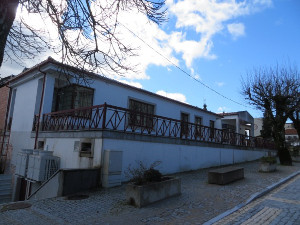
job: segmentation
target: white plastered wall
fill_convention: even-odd
[[[123,151],[123,159],[122,166],[123,170],[122,177],[123,181],[128,180],[123,172],[127,171],[129,166],[136,167],[139,160],[149,167],[154,161],[161,161],[161,164],[157,168],[164,174],[168,174],[205,168],[249,161],[258,159],[267,153],[263,151],[245,150],[225,148],[218,148],[194,146],[170,144],[132,141],[109,139],[103,139],[103,150],[114,150]]]
[[[54,155],[60,157],[60,168],[74,169],[75,168],[93,168],[100,167],[101,163],[102,140],[103,139],[89,139],[92,141],[93,145],[92,153],[92,157],[80,157],[80,154],[78,146],[76,147],[76,143],[87,139],[84,138],[45,138],[45,150],[52,151]]]
[[[244,162],[255,160],[267,154],[265,151],[244,150],[231,148],[217,148],[201,146],[196,146],[162,143],[157,143],[141,141],[109,139],[107,138],[103,139],[99,138],[94,139],[93,156],[91,157],[80,157],[79,151],[74,148],[75,143],[83,139],[77,138],[46,138],[45,148],[50,151],[54,151],[54,155],[60,157],[61,168],[94,168],[102,166],[102,155],[104,150],[123,151],[122,166],[122,180],[124,181],[129,179],[124,175],[129,166],[136,167],[139,161],[143,162],[146,166],[150,166],[154,161],[161,161],[161,164],[157,168],[164,174],[169,174],[186,171],[194,170],[198,169]]]

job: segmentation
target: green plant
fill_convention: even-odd
[[[266,157],[262,157],[261,159],[261,162],[265,163],[276,164],[277,162],[277,161],[276,157],[270,156]]]
[[[139,161],[137,162],[138,166],[139,167],[133,168],[132,168],[130,164],[128,168],[124,175],[130,179],[130,182],[132,182],[137,185],[141,185],[153,182],[158,182],[162,181],[162,174],[159,172],[160,171],[153,168],[157,166],[162,162],[160,161],[156,161],[149,166],[151,167],[147,167],[143,162]]]

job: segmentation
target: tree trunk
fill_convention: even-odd
[[[16,11],[19,3],[19,0],[1,0],[0,3],[0,68],[2,65],[2,61],[3,63],[5,49],[7,38],[9,34],[10,30],[12,26],[16,15]]]
[[[278,153],[278,155],[280,162],[281,165],[292,165],[292,159],[289,151],[287,147],[286,148],[285,138],[285,134],[284,123],[278,123],[274,126],[273,135],[274,140]]]

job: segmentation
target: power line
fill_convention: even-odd
[[[131,30],[123,24],[119,22],[117,22],[121,25],[126,29],[140,40],[150,48],[158,54],[165,59],[174,66],[182,72],[191,78],[205,87],[210,90],[214,92],[220,96],[228,100],[237,104],[248,108],[253,108],[251,107],[236,101],[226,96],[215,90],[209,86],[207,85],[203,82],[197,79],[189,73],[187,72],[179,66],[177,65],[168,58],[159,52],[150,45],[137,35]]]

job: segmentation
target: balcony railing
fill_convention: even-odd
[[[274,144],[261,138],[250,137],[248,136],[224,130],[212,128],[205,126],[199,125],[161,116],[148,114],[106,104],[82,108],[49,113],[43,114],[40,126],[40,130],[45,131],[62,131],[79,130],[83,131],[90,130],[111,130],[128,133],[133,133],[150,136],[176,138],[186,140],[191,140],[201,142],[206,142],[224,144],[238,146],[242,146],[274,149]],[[33,129],[34,131],[36,129],[38,116],[36,116],[34,120]]]

